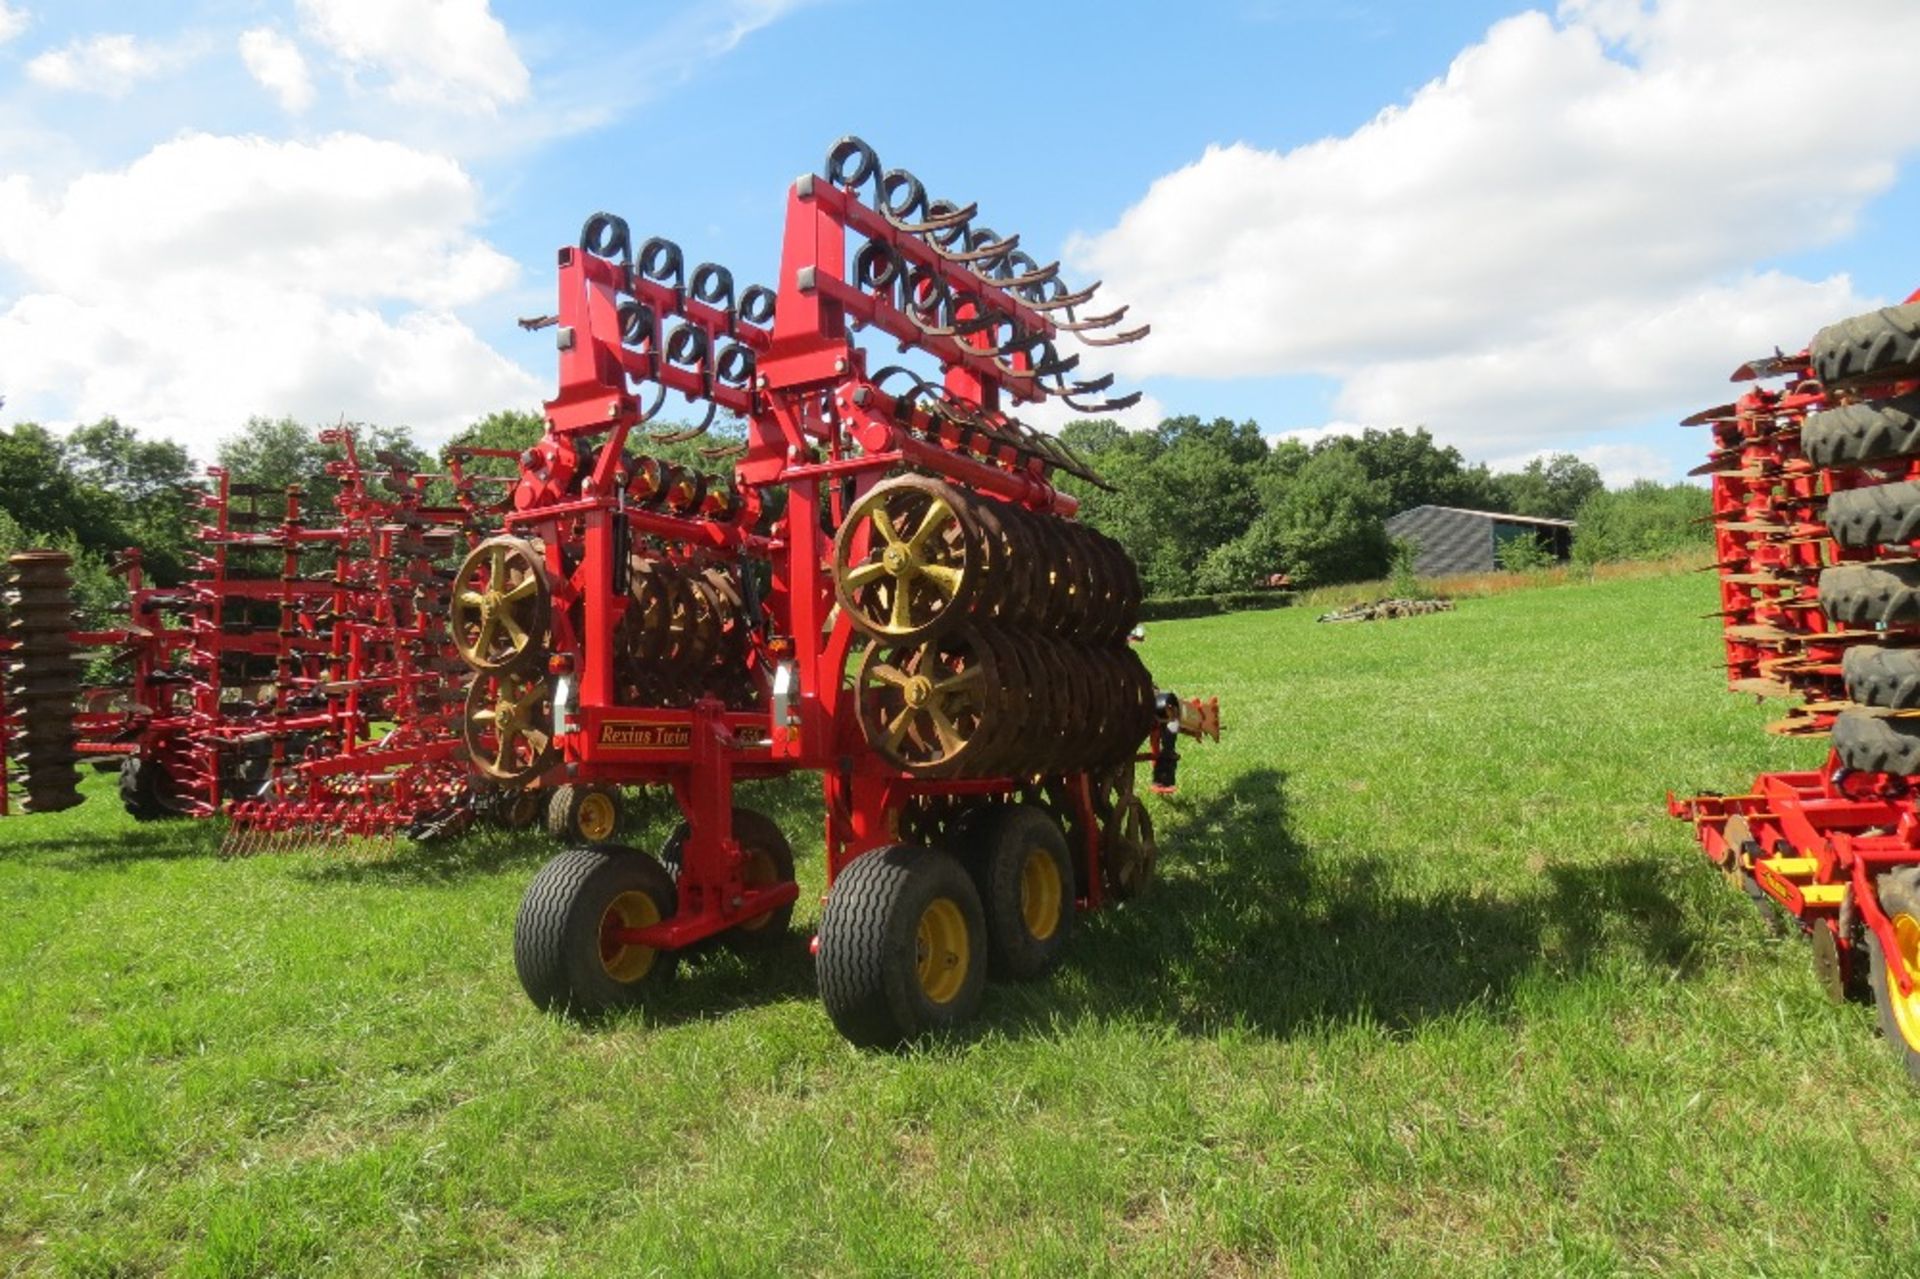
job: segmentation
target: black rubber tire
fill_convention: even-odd
[[[1844,767],[1854,771],[1891,774],[1904,777],[1920,774],[1920,720],[1885,719],[1863,711],[1842,711],[1835,719],[1831,732],[1831,743]]]
[[[1851,404],[1809,415],[1801,426],[1801,451],[1819,467],[1841,468],[1906,457],[1920,452],[1920,393],[1889,399]]]
[[[765,882],[792,882],[795,877],[795,861],[791,846],[778,826],[767,816],[753,809],[734,807],[731,820],[733,836],[749,859],[764,857],[769,878]],[[742,923],[718,935],[716,940],[734,950],[744,952],[777,949],[789,934],[795,903],[791,902],[758,918],[757,922]],[[681,873],[682,851],[691,831],[687,823],[681,822],[663,844],[659,859],[677,884]]]
[[[1074,871],[1066,838],[1054,816],[1036,805],[1014,804],[986,807],[964,824],[960,847],[954,848],[972,877],[986,915],[990,975],[1003,980],[1034,980],[1050,974],[1064,956],[1076,913]],[[1030,853],[1041,855],[1050,860],[1059,890],[1060,903],[1044,936],[1029,925],[1024,910],[1023,876]]]
[[[624,819],[624,809],[619,791],[611,787],[568,784],[553,789],[546,806],[546,825],[549,836],[566,844],[609,844],[618,839]],[[583,811],[589,806],[611,805],[612,823],[603,822],[591,832],[583,828]]]
[[[1818,601],[1829,619],[1849,626],[1896,626],[1920,624],[1920,563],[1845,565],[1823,569],[1818,582]]]
[[[670,980],[679,956],[675,951],[654,951],[644,973],[625,981],[610,972],[602,957],[600,938],[602,918],[620,895],[635,891],[647,895],[661,919],[671,918],[677,903],[673,880],[653,857],[623,847],[572,848],[551,859],[535,877],[523,898],[514,925],[514,963],[523,988],[538,1008],[590,1018],[643,1003],[647,993]]]
[[[1910,481],[1874,485],[1834,493],[1827,501],[1825,517],[1831,536],[1843,546],[1856,549],[1903,545],[1920,540],[1920,484]]]
[[[1882,380],[1920,369],[1920,302],[1884,308],[1835,323],[1818,331],[1810,347],[1814,375],[1830,389],[1871,380]]]
[[[1870,958],[1869,978],[1881,1030],[1911,1078],[1920,1083],[1920,1045],[1901,1028],[1894,1008],[1899,994],[1887,970],[1886,960],[1877,934],[1867,929],[1867,942]],[[1880,905],[1890,922],[1903,916],[1920,923],[1920,867],[1908,867],[1882,874],[1876,885]]]
[[[137,821],[144,822],[172,818],[180,815],[161,804],[156,792],[159,764],[136,755],[124,756],[119,766],[118,791],[124,810]]]
[[[974,1017],[983,994],[987,967],[986,931],[982,908],[971,879],[956,859],[944,852],[893,844],[860,855],[840,873],[825,903],[818,936],[818,976],[821,998],[834,1025],[855,1046],[892,1049],[930,1035],[952,1032]],[[968,946],[967,967],[957,992],[943,1003],[930,999],[917,974],[918,929],[923,915],[938,898],[956,906],[964,920]]]
[[[1843,655],[1842,670],[1849,698],[1864,705],[1895,710],[1920,710],[1920,648],[1888,648],[1871,645],[1856,645],[1847,649]]]

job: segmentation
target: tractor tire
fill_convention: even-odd
[[[983,995],[987,964],[986,926],[974,883],[956,859],[943,852],[894,844],[862,854],[841,871],[825,904],[818,936],[818,981],[823,1004],[836,1027],[855,1046],[890,1049],[962,1026],[976,1013]]]
[[[607,935],[610,928],[645,926],[672,917],[677,907],[675,888],[664,867],[646,854],[618,847],[568,849],[548,862],[529,886],[515,919],[514,962],[523,988],[537,1007],[589,1019],[642,1003],[647,993],[671,979],[678,953],[627,944]]]
[[[1882,1032],[1912,1079],[1920,1082],[1920,987],[1909,995],[1902,995],[1887,968],[1887,959],[1878,934],[1869,928],[1866,939],[1871,957],[1869,978]],[[1900,945],[1902,958],[1910,973],[1920,973],[1920,867],[1907,867],[1882,875],[1876,883],[1880,904]]]
[[[1810,347],[1814,375],[1830,389],[1876,380],[1883,380],[1905,373],[1920,371],[1920,302],[1884,308],[1829,325],[1817,333]]]
[[[964,826],[959,854],[973,880],[985,912],[990,975],[1005,980],[1034,980],[1048,975],[1062,960],[1076,914],[1075,878],[1066,837],[1051,814],[1036,805],[1014,804],[987,807]]]
[[[1881,718],[1861,711],[1843,711],[1836,717],[1831,732],[1831,743],[1843,766],[1850,770],[1907,777],[1920,774],[1920,720]]]
[[[747,859],[746,879],[750,887],[765,887],[795,880],[794,854],[788,841],[773,820],[752,809],[734,807],[731,818],[733,833]],[[745,952],[777,949],[788,935],[795,903],[790,902],[777,909],[745,921],[718,935],[717,941],[733,950]],[[659,859],[676,882],[680,879],[685,844],[691,828],[683,821],[663,844]]]
[[[119,767],[118,789],[123,808],[134,820],[142,822],[168,819],[180,815],[161,803],[157,792],[160,764],[133,754],[123,758]]]
[[[1844,565],[1823,569],[1818,582],[1818,600],[1830,620],[1850,626],[1896,626],[1920,624],[1920,562],[1884,565]]]
[[[1845,468],[1920,454],[1920,393],[1891,399],[1850,404],[1807,416],[1801,429],[1801,448],[1809,459],[1822,468]]]
[[[569,845],[602,845],[612,843],[619,835],[623,814],[620,793],[611,787],[568,784],[554,789],[547,803],[546,820],[549,836]]]
[[[1835,493],[1828,500],[1825,517],[1831,536],[1843,546],[1856,549],[1903,545],[1920,540],[1920,484],[1910,481],[1874,485]]]
[[[1887,648],[1870,645],[1858,645],[1847,648],[1843,656],[1842,669],[1848,696],[1863,705],[1895,710],[1920,710],[1920,648]]]

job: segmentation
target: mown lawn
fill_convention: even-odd
[[[1719,691],[1711,577],[1687,573],[1466,600],[1455,614],[1370,625],[1318,626],[1304,609],[1155,625],[1145,652],[1163,684],[1222,696],[1227,739],[1189,752],[1181,795],[1156,803],[1166,875],[1147,898],[1083,923],[1066,970],[1045,987],[991,989],[978,1036],[894,1057],[847,1048],[818,1008],[804,939],[757,966],[726,958],[689,969],[658,1009],[588,1031],[535,1013],[510,964],[511,917],[547,847],[493,836],[371,860],[299,855],[220,862],[213,825],[132,826],[99,778],[84,809],[0,824],[0,1274],[27,1273],[1063,1274],[1896,1274],[1920,1272],[1920,1106],[1862,1008],[1825,1003],[1800,944],[1772,942],[1661,807],[1667,788],[1739,788],[1757,769],[1806,765],[1823,748],[1764,735],[1765,712]],[[761,796],[801,848],[809,923],[820,874],[811,792],[795,784]]]

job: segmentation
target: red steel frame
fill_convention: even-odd
[[[929,781],[902,774],[867,748],[845,674],[857,633],[834,605],[830,535],[815,516],[825,495],[837,527],[846,510],[892,469],[903,465],[1058,516],[1072,517],[1078,501],[1048,483],[1048,459],[1006,441],[970,438],[898,403],[867,378],[866,355],[850,338],[853,324],[871,326],[942,363],[948,395],[999,422],[1001,398],[1030,403],[1047,395],[1021,354],[1003,364],[972,343],[931,333],[848,277],[848,233],[886,242],[913,265],[1051,340],[1057,326],[1017,297],[946,260],[860,202],[854,192],[805,176],[790,191],[774,320],[770,328],[753,324],[621,264],[574,247],[559,253],[559,391],[546,405],[549,433],[529,459],[508,525],[542,540],[553,589],[553,671],[577,683],[577,698],[556,698],[561,757],[547,783],[670,784],[689,825],[674,916],[650,927],[622,930],[619,941],[662,949],[682,948],[796,899],[795,883],[750,888],[731,822],[733,782],[806,770],[823,775],[828,880],[864,851],[898,841],[901,806],[915,796],[1007,796],[1027,782],[1011,777]],[[784,723],[766,709],[738,710],[709,697],[686,709],[621,705],[615,697],[613,632],[630,600],[616,584],[616,566],[633,535],[769,564],[773,586],[766,604],[776,633],[765,660],[787,662],[798,683]],[[651,382],[745,418],[748,441],[735,473],[748,501],[734,524],[684,518],[629,506],[617,477],[629,438],[645,414],[629,383]],[[752,385],[730,385],[622,341],[621,297],[705,333],[709,348],[738,342],[755,356]],[[1086,774],[1064,779],[1086,839],[1077,851],[1084,910],[1102,905],[1101,844]],[[748,533],[764,488],[785,486],[789,516],[764,537]],[[570,482],[590,442],[592,468]]]

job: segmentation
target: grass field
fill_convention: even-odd
[[[1667,788],[1739,788],[1756,770],[1808,764],[1823,748],[1763,735],[1765,712],[1721,692],[1708,575],[1600,581],[1465,601],[1455,613],[1373,625],[1317,626],[1302,608],[1155,625],[1145,653],[1163,684],[1222,696],[1227,738],[1189,753],[1180,796],[1157,804],[1165,877],[1145,899],[1083,922],[1065,971],[1043,987],[990,989],[979,1034],[896,1057],[857,1053],[838,1039],[817,1003],[803,934],[780,957],[695,966],[656,1010],[589,1031],[535,1013],[513,977],[509,931],[520,893],[550,849],[493,836],[371,860],[287,856],[221,863],[212,824],[133,827],[97,778],[85,808],[0,827],[0,1274],[774,1274],[1842,1274],[1920,1273],[1920,1107],[1863,1008],[1825,1003],[1801,945],[1771,941],[1661,807]],[[806,921],[820,881],[815,803],[797,784],[762,794],[801,850]]]

